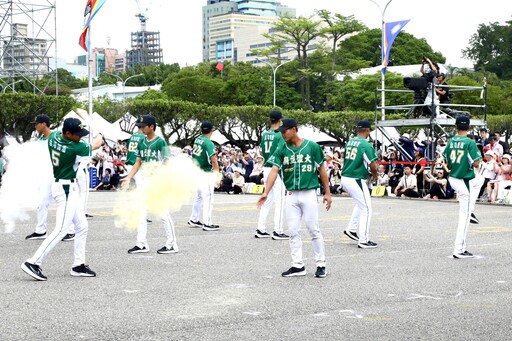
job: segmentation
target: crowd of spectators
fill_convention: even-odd
[[[381,151],[379,147],[378,177],[371,186],[384,186],[388,196],[407,197],[439,200],[454,198],[454,193],[448,181],[449,171],[442,157],[442,153],[446,144],[446,138],[440,138],[432,142],[428,140],[421,141],[417,136],[411,138],[409,134],[405,133],[398,139],[399,149],[392,145],[385,146]],[[478,135],[468,135],[474,139],[483,157],[479,171],[485,180],[479,194],[480,201],[495,203],[504,202],[511,191],[512,179],[512,158],[508,144],[502,141],[499,131],[489,135],[486,129],[481,129]],[[232,194],[245,193],[251,185],[263,185],[263,158],[258,147],[243,151],[240,147],[227,144],[217,147],[217,154],[222,174],[222,181],[216,191]],[[114,143],[105,143],[94,155],[90,164],[90,170],[96,178],[94,190],[117,190],[119,183],[128,173],[125,165],[127,150],[126,142],[120,140]],[[324,147],[330,189],[333,194],[343,193],[341,182],[343,163],[343,149],[339,147]],[[0,184],[6,161],[0,156]],[[191,157],[192,149],[189,145],[180,150]]]

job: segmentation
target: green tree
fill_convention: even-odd
[[[499,78],[508,80],[512,79],[512,21],[507,21],[505,26],[495,22],[488,25],[480,24],[476,32],[471,36],[468,47],[463,50],[463,56],[473,61],[475,70],[486,70],[497,74]]]
[[[281,44],[285,40],[297,53],[297,59],[300,64],[298,70],[298,76],[303,107],[309,110],[311,105],[310,78],[313,76],[308,63],[308,48],[313,40],[325,36],[320,26],[321,22],[313,20],[312,16],[308,17],[300,17],[296,18],[282,17],[275,22],[270,33],[263,35],[277,44]]]
[[[382,51],[381,47],[382,43],[381,29],[372,29],[361,32],[340,42],[338,53],[338,61],[341,67],[345,70],[355,71],[362,67],[372,67],[382,65]],[[434,52],[430,46],[424,38],[418,39],[403,30],[397,37],[391,49],[389,61],[389,66],[400,65],[408,65],[421,63],[423,56],[427,56],[433,61],[439,63],[444,63],[446,59],[440,52]]]
[[[336,66],[336,54],[338,43],[345,37],[356,32],[362,31],[368,28],[365,25],[355,19],[353,15],[351,16],[343,16],[339,14],[333,14],[326,10],[319,10],[317,12],[320,18],[327,24],[327,28],[323,29],[323,32],[330,38],[332,45],[332,61],[331,68],[334,73]]]
[[[77,104],[75,100],[70,97],[64,96],[52,96],[36,95],[28,93],[0,94],[0,141],[7,134],[16,138],[18,142],[21,142],[29,140],[34,129],[34,125],[30,123],[37,114],[47,114],[52,118],[53,126],[57,126],[62,117],[74,108]]]

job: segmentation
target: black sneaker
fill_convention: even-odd
[[[157,249],[157,253],[160,254],[164,254],[177,253],[178,251],[177,245],[170,248],[168,248],[165,246],[158,250]]]
[[[358,246],[360,248],[366,249],[367,248],[375,248],[377,247],[377,243],[371,242],[373,241],[369,241],[365,243],[359,243]]]
[[[454,254],[453,253],[453,258],[459,259],[472,258],[475,256],[471,253],[467,251],[462,252],[464,253]]]
[[[47,237],[47,233],[42,233],[40,234],[35,232],[31,234],[26,236],[25,238],[26,240],[30,240],[45,239]]]
[[[356,232],[352,232],[350,231],[344,230],[344,234],[351,239],[355,241],[359,241],[359,238]]]
[[[193,227],[202,227],[205,225],[199,221],[196,221],[190,220],[186,223],[189,225]]]
[[[149,250],[148,248],[144,246],[141,248],[137,245],[127,251],[129,252],[127,253],[132,254],[141,253],[145,253],[149,252]]]
[[[304,266],[300,268],[292,267],[290,268],[286,271],[282,273],[282,276],[285,277],[304,276],[306,275],[306,271]]]
[[[274,231],[272,235],[272,239],[275,240],[288,240],[289,238],[289,236],[283,233],[279,233],[275,231]]]
[[[218,225],[209,225],[203,224],[202,229],[205,231],[216,231],[220,229],[220,226]]]
[[[317,269],[315,273],[315,277],[319,278],[323,278],[327,276],[325,267],[317,267]]]
[[[96,273],[90,269],[88,265],[82,264],[79,266],[73,267],[70,272],[71,276],[78,277],[95,277],[96,275]]]
[[[75,239],[75,235],[74,233],[72,234],[66,234],[62,239],[62,241],[71,241]]]
[[[257,229],[255,234],[255,238],[270,238],[270,234],[267,232],[263,232],[258,229]]]
[[[479,224],[479,220],[478,219],[474,213],[471,213],[470,222],[470,223],[475,224]]]
[[[85,217],[88,219],[92,219],[93,217],[93,216],[87,213],[86,212]]]
[[[21,265],[21,269],[26,273],[35,279],[39,281],[46,281],[47,277],[42,273],[41,269],[38,265],[25,262]]]

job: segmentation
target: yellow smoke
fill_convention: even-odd
[[[182,154],[170,158],[166,164],[152,163],[147,163],[138,171],[142,173],[144,184],[133,191],[123,193],[120,200],[115,206],[114,212],[117,216],[116,221],[116,226],[134,229],[145,216],[145,210],[152,214],[158,216],[168,211],[173,212],[177,211],[185,204],[190,203],[192,197],[197,192],[200,182],[204,181],[204,177],[212,176],[212,174],[203,172],[194,164],[189,156]]]

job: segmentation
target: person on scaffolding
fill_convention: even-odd
[[[427,80],[428,84],[423,110],[424,115],[432,116],[432,103],[436,104],[436,113],[440,112],[439,111],[439,100],[437,94],[433,92],[432,86],[437,84],[437,76],[439,72],[439,67],[437,63],[433,63],[429,58],[423,56],[423,61],[420,68],[420,71],[423,77]]]

